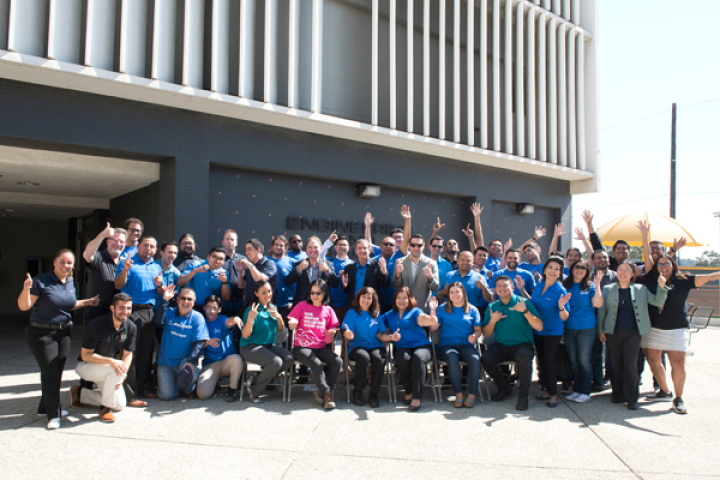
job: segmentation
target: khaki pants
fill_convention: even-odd
[[[107,407],[117,411],[122,410],[126,405],[126,399],[123,387],[115,388],[119,383],[121,386],[125,375],[117,375],[111,366],[107,365],[102,365],[80,361],[76,368],[76,372],[82,379],[97,385],[99,390],[93,390],[81,388],[79,394],[81,403],[92,406]]]
[[[220,377],[226,376],[230,376],[230,388],[238,389],[239,385],[239,380],[243,370],[243,361],[239,354],[231,354],[222,360],[215,362],[203,367],[197,385],[197,392],[198,398],[203,399],[209,398],[213,394],[216,385]]]

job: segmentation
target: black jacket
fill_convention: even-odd
[[[293,299],[292,307],[294,308],[301,301],[307,300],[309,297],[311,281],[310,280],[310,268],[300,272],[298,267],[302,260],[295,263],[292,269],[285,278],[285,282],[287,286],[291,286],[296,283],[296,290]],[[329,268],[329,272],[324,272],[320,271],[318,278],[322,279],[331,287],[336,288],[341,284],[340,280],[336,275],[332,263],[326,262]],[[332,299],[330,301],[332,305]]]
[[[381,303],[381,288],[388,288],[390,285],[390,278],[388,274],[383,274],[377,261],[368,261],[363,287],[372,287],[377,294]],[[355,285],[356,269],[359,263],[354,263],[346,266],[344,272],[348,277],[348,283],[347,287],[343,287],[343,292],[349,293],[348,303],[348,307],[351,305],[355,295]]]

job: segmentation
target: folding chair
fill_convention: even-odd
[[[306,384],[294,384],[295,371],[295,367],[303,364],[297,360],[295,360],[288,373],[287,386],[287,396],[286,401],[291,403],[292,389],[295,388],[304,388]],[[333,350],[334,352],[337,337],[342,334],[342,330],[338,329],[333,339]],[[298,380],[302,378],[311,379],[310,370],[309,368],[307,374],[297,374]],[[293,345],[294,332],[289,335],[290,339],[289,343]],[[324,362],[322,362],[323,367],[329,366]],[[333,391],[336,389],[335,386],[331,386]]]
[[[282,371],[277,374],[278,381],[273,383],[272,381],[268,386],[273,385],[271,386],[281,387],[282,391],[282,401],[286,401],[287,389],[287,383],[286,378],[288,375],[288,371],[282,372]],[[244,393],[245,389],[244,386],[247,380],[248,371],[248,367],[252,365],[258,367],[260,366],[244,359],[244,366],[240,381],[240,401],[243,401]],[[287,348],[288,340],[289,337],[287,328],[284,328],[283,331],[277,333],[276,336],[275,344],[281,344],[282,348]],[[256,368],[252,371],[257,372],[261,371],[261,368]]]
[[[440,383],[439,367],[447,366],[447,362],[438,358],[436,351],[436,347],[439,343],[440,334],[440,330],[430,331],[430,337],[432,344],[433,363],[435,367],[436,388],[438,392],[439,402],[443,402],[442,395],[442,386]],[[480,371],[479,382],[480,379],[484,380],[486,392],[488,399],[490,397],[488,384],[486,378],[486,373],[481,362],[480,364]],[[480,342],[477,336],[474,347],[482,359],[482,353],[479,346]],[[478,386],[478,395],[480,399],[480,402],[484,402],[482,388]],[[466,361],[460,360],[459,364],[461,368],[468,365]],[[470,385],[466,382],[461,385],[465,387]],[[462,377],[466,380],[468,378]]]
[[[714,308],[710,307],[697,307],[693,312],[690,319],[690,335],[689,344],[692,338],[692,334],[697,332],[708,327],[712,313],[714,312]]]
[[[346,337],[342,335],[342,331],[339,331],[342,339],[344,355],[343,361],[344,363],[345,378],[347,398],[347,403],[351,403],[350,396],[350,389],[349,370],[351,366],[355,371],[355,361],[349,359],[349,342]],[[384,370],[384,374],[387,378],[387,385],[381,385],[381,388],[385,388],[388,390],[389,402],[391,403],[395,402],[393,394],[394,393],[393,386],[393,375],[390,375],[388,356],[388,345],[384,343],[386,350],[386,360]],[[354,371],[355,375],[361,375],[366,376],[368,372],[360,372]]]
[[[394,356],[395,350],[395,346],[393,345],[388,347],[388,359],[387,364],[389,367],[389,373],[392,385],[391,389],[394,399],[394,403],[397,403],[397,389],[399,386],[396,382],[396,374],[397,370],[396,363]],[[432,359],[427,365],[429,375],[430,385],[424,385],[423,388],[431,387],[434,401],[438,403],[439,393],[436,389],[436,381],[434,377],[434,363]]]
[[[512,379],[513,375],[517,375],[517,363],[512,360],[506,360],[508,361],[499,362],[497,367],[504,366],[508,366],[508,375],[510,381]],[[488,337],[484,337],[482,342],[484,347],[486,348],[494,342],[494,333]],[[486,391],[490,399],[488,383],[489,383],[488,379],[492,379],[483,368],[485,375]],[[511,387],[513,385],[511,381]]]

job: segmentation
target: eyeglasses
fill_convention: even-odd
[[[424,245],[422,244],[410,244],[409,246],[413,248],[420,248]]]
[[[195,300],[191,297],[179,297],[177,298],[181,301],[184,301],[191,302]]]
[[[294,239],[296,240],[292,240],[289,242],[293,244],[298,243],[302,243],[302,240],[300,239]]]
[[[431,245],[431,248],[435,249],[439,249],[444,247],[441,245]]]
[[[127,228],[127,231],[132,232],[141,233],[141,230],[140,229],[132,228]]]
[[[217,260],[224,261],[225,258],[223,257],[212,255],[214,256],[211,256],[212,259]]]
[[[384,246],[393,247],[397,246],[393,243],[387,242],[383,242],[382,245]]]
[[[194,245],[194,242],[190,241],[185,241],[180,243],[182,244],[180,245],[186,246],[190,245]]]
[[[312,291],[311,290],[310,295],[314,296],[317,295],[323,295],[323,293],[322,292]]]

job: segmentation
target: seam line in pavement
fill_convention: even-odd
[[[562,399],[563,403],[565,403],[568,408],[578,419],[581,422],[593,433],[599,441],[603,443],[614,456],[633,474],[639,479],[643,480],[643,477],[630,466],[609,444],[596,432],[594,428],[585,421],[572,407],[565,399]]]
[[[283,473],[280,478],[282,480],[286,475],[296,460],[302,452],[309,441],[316,431],[325,415],[328,413],[325,409],[319,417],[318,420],[313,428],[306,437],[299,449],[294,455],[287,467]]]

